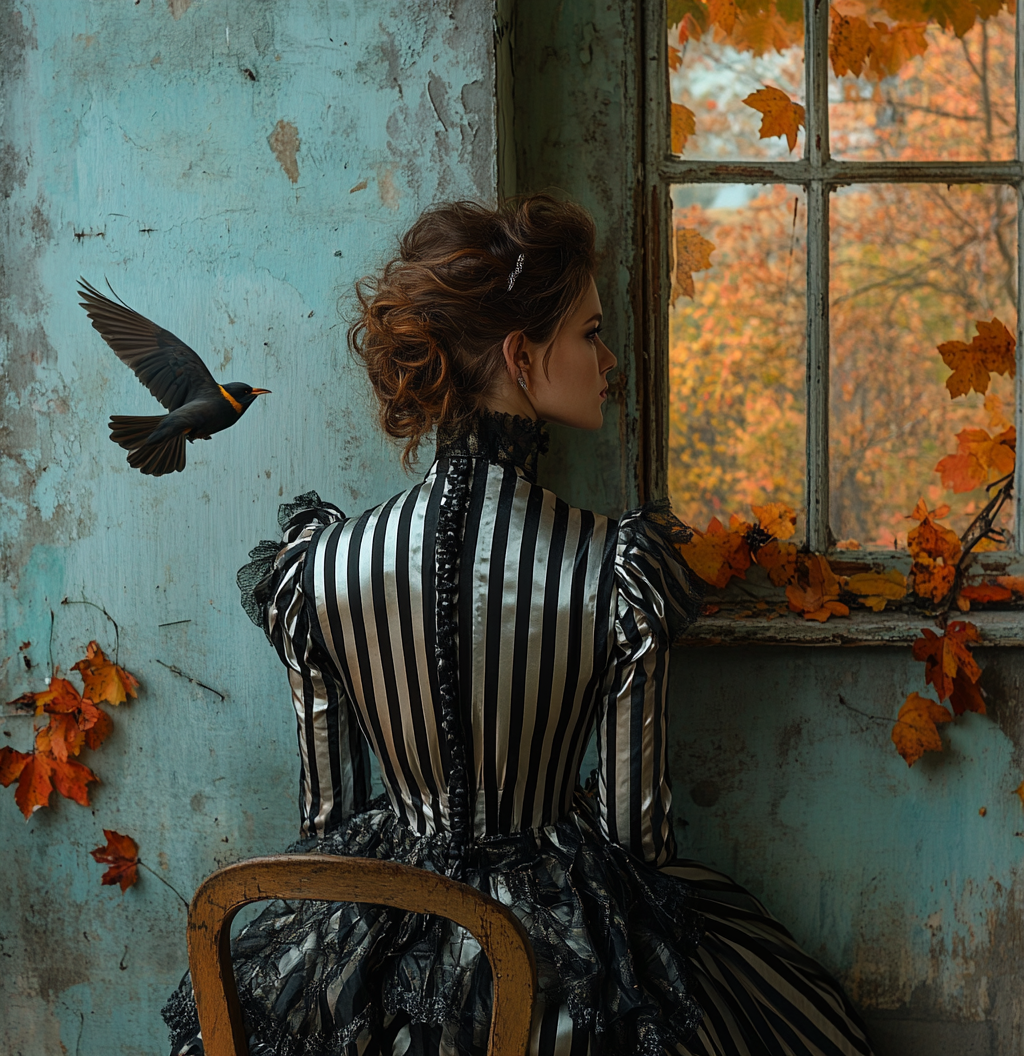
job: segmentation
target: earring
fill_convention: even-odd
[[[526,382],[521,372],[517,380],[520,387],[524,392],[529,390]]]

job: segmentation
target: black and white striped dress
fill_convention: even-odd
[[[472,429],[444,438],[423,483],[352,519],[311,493],[283,510],[284,544],[261,544],[239,578],[251,613],[262,623],[288,670],[300,744],[301,829],[320,852],[380,857],[444,871],[449,867],[451,755],[437,699],[435,555],[439,511],[457,470],[468,483],[458,562],[457,654],[463,740],[468,767],[470,841],[461,861],[461,877],[513,908],[532,937],[540,987],[530,1052],[536,1056],[869,1054],[863,1027],[841,990],[749,893],[711,869],[677,858],[670,818],[665,705],[670,642],[698,615],[701,597],[675,547],[688,533],[663,507],[641,509],[615,520],[571,507],[533,482],[542,433],[536,423],[484,414]],[[485,1053],[489,1017],[489,968],[474,940],[452,924],[377,907],[322,903],[274,904],[244,930],[233,949],[252,1056],[457,1056]],[[202,1053],[188,977],[165,1008],[175,1056]],[[579,765],[596,727],[599,765],[586,793],[579,788]],[[376,756],[387,796],[370,802],[369,751]]]

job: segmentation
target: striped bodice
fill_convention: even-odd
[[[607,835],[649,861],[663,861],[672,851],[664,705],[668,644],[675,630],[694,616],[700,603],[670,538],[686,530],[668,515],[637,510],[618,521],[570,506],[533,482],[515,461],[472,457],[458,580],[458,651],[462,722],[470,777],[473,836],[503,834],[549,824],[570,812],[582,758],[596,725],[598,732],[597,821]],[[368,795],[367,745],[377,758],[386,791],[398,816],[417,833],[429,834],[448,829],[449,750],[442,729],[435,664],[435,536],[440,500],[451,470],[451,458],[442,456],[418,485],[357,517],[345,518],[336,507],[320,503],[294,517],[287,527],[266,604],[266,628],[289,670],[298,721],[303,832],[323,833],[366,804]]]

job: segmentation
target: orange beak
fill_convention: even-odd
[[[270,394],[271,390],[260,388],[253,388],[250,395]]]

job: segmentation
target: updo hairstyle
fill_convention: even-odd
[[[437,425],[451,426],[472,415],[505,367],[501,344],[509,333],[519,331],[536,344],[549,341],[586,292],[594,267],[594,224],[587,211],[543,193],[507,201],[494,210],[468,200],[439,205],[425,211],[401,240],[399,254],[385,265],[379,275],[362,278],[356,285],[360,313],[349,330],[350,347],[363,361],[378,400],[381,426],[388,435],[406,441],[402,462],[408,467],[423,437]],[[521,268],[512,282],[521,255]]]

